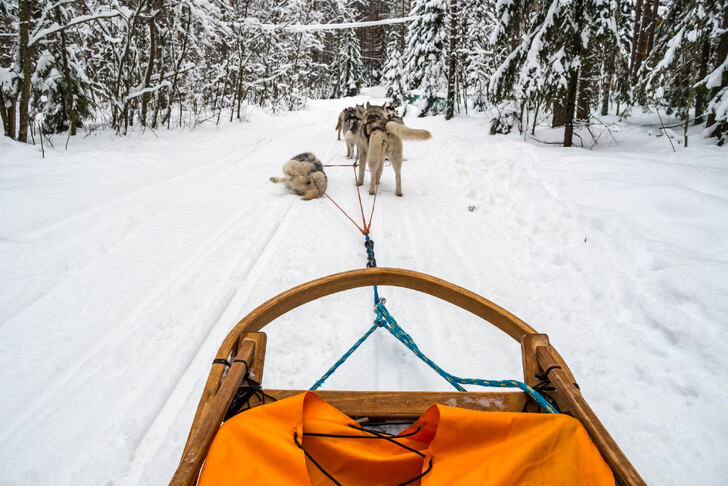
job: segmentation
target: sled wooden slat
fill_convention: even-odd
[[[568,402],[570,413],[581,422],[604,459],[610,467],[621,485],[628,486],[645,486],[647,485],[619,447],[583,397],[581,393],[572,380],[563,369],[556,368],[549,371],[549,378],[557,389],[561,398]],[[538,346],[535,353],[543,370],[560,365],[551,353],[548,346]]]
[[[523,410],[528,398],[525,393],[518,391],[506,392],[502,391],[494,392],[405,392],[391,391],[383,392],[361,391],[325,391],[317,390],[316,394],[328,403],[346,415],[355,419],[365,417],[374,420],[416,420],[429,408],[434,404],[440,404],[472,410],[519,412]],[[269,395],[279,400],[305,392],[307,390],[263,390]],[[251,407],[260,404],[251,402]]]
[[[201,417],[201,422],[194,435],[189,438],[188,446],[170,484],[176,486],[186,486],[195,484],[200,470],[213,439],[229,408],[233,398],[244,377],[248,367],[243,361],[248,363],[252,362],[256,347],[255,341],[248,339],[241,342],[239,351],[236,355],[234,361],[215,395],[209,408]]]

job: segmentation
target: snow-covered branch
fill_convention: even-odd
[[[352,22],[323,24],[315,24],[303,25],[297,24],[293,25],[289,24],[274,24],[260,23],[257,19],[251,18],[243,19],[242,25],[259,28],[266,31],[283,30],[291,32],[324,31],[322,30],[341,30],[355,28],[377,26],[405,23],[421,18],[422,16],[415,15],[406,17],[373,21]]]
[[[136,91],[125,96],[125,100],[129,100],[141,96],[146,93],[150,93],[155,92],[162,88],[167,87],[171,87],[171,82],[166,80],[157,85],[149,87]]]
[[[116,10],[105,12],[100,12],[95,14],[76,17],[66,24],[61,26],[57,23],[55,23],[49,27],[34,33],[30,39],[28,44],[29,48],[42,39],[50,35],[67,29],[73,26],[83,23],[105,18],[111,18],[123,15],[120,11]]]

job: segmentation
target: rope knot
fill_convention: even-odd
[[[374,242],[369,237],[367,233],[364,245],[366,249],[367,258],[367,262],[366,267],[368,268],[372,268],[377,266],[374,252]]]

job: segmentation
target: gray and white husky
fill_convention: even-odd
[[[428,130],[414,129],[405,126],[401,118],[397,116],[396,111],[387,106],[385,102],[384,106],[373,106],[367,102],[357,139],[360,163],[357,181],[357,185],[363,185],[365,176],[365,160],[370,170],[370,181],[369,194],[374,194],[382,172],[384,159],[389,159],[395,171],[395,179],[396,185],[395,192],[396,196],[402,196],[401,178],[402,152],[402,140],[426,140],[432,137]]]
[[[354,158],[354,150],[364,111],[364,105],[357,105],[354,107],[348,107],[340,113],[338,123],[336,129],[339,130],[339,135],[343,130],[347,148],[347,158]]]
[[[327,179],[323,165],[313,153],[306,152],[297,155],[283,165],[283,169],[284,177],[270,177],[270,181],[276,183],[285,183],[296,195],[301,195],[303,200],[308,200],[319,197],[324,195],[327,189]]]

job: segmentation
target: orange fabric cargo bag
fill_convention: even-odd
[[[497,412],[479,412],[435,404],[411,427],[389,440],[378,438],[310,391],[296,396],[246,411],[227,421],[219,430],[211,446],[199,479],[201,486],[219,486],[249,484],[300,485],[331,485],[337,482],[343,485],[394,485],[403,483],[430,486],[453,485],[615,485],[613,474],[579,422],[568,415]]]

